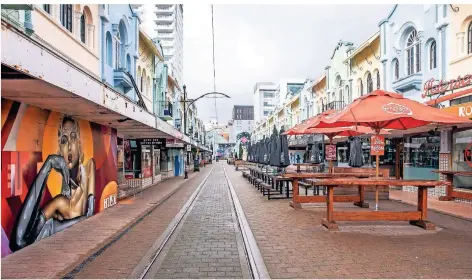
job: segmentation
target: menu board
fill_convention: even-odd
[[[336,145],[326,145],[325,148],[325,154],[326,160],[336,160]]]
[[[371,155],[384,155],[385,139],[383,136],[377,135],[375,135],[371,137]]]

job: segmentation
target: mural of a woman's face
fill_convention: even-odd
[[[79,133],[76,123],[71,120],[65,120],[62,125],[62,129],[59,136],[59,145],[60,153],[64,158],[67,164],[68,169],[72,169],[77,166],[78,166],[81,152]]]

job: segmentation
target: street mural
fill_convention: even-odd
[[[2,231],[1,256],[3,257],[75,224],[115,204],[117,200],[117,135],[114,129],[69,116],[10,100],[2,99],[1,110],[1,145],[2,151],[1,194],[1,217]]]

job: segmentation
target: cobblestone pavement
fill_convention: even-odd
[[[163,251],[167,253],[160,263],[156,262],[156,267],[149,270],[158,272],[151,278],[249,278],[249,273],[244,254],[242,250],[243,245],[232,204],[228,187],[223,170],[223,163],[215,164],[215,168],[201,191],[194,204],[174,234],[175,238],[169,241]]]
[[[122,278],[127,276],[134,266],[133,262],[137,263],[167,224],[176,214],[191,194],[210,171],[213,165],[208,165],[199,172],[189,174],[189,179],[185,181],[181,178],[172,178],[148,188],[134,198],[128,199],[98,214],[91,217],[84,221],[29,246],[2,259],[1,268],[2,278],[61,278],[99,249],[107,244],[122,232],[124,228],[132,224],[156,206],[156,202],[160,201],[173,192],[182,185],[180,189],[162,205],[134,227],[120,239],[102,253],[73,277],[94,278]]]
[[[202,173],[184,183],[181,188],[149,215],[133,228],[125,235],[114,243],[79,272],[73,278],[83,278],[87,279],[94,278],[126,278],[156,240],[164,231],[172,220],[209,172],[211,165],[200,172]]]
[[[320,225],[320,220],[327,215],[324,205],[307,209],[295,210],[288,206],[289,200],[268,200],[242,177],[240,172],[236,172],[233,167],[228,167],[227,171],[240,201],[254,235],[271,278],[472,278],[472,222],[429,211],[427,218],[437,224],[438,230],[431,232],[412,226],[405,222],[366,223],[340,222],[340,232],[329,232]],[[391,201],[380,201],[381,209],[387,210],[414,209],[411,206]],[[335,205],[335,209],[340,207],[349,208],[354,207],[344,203]]]

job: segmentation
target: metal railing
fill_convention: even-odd
[[[323,106],[322,111],[324,112],[330,110],[342,110],[345,106],[346,108],[346,103],[343,101],[333,101]]]

